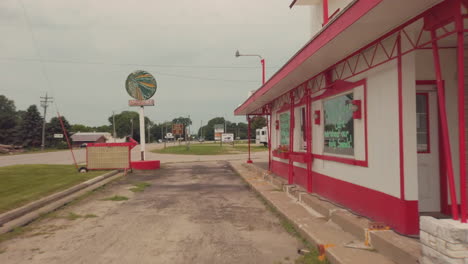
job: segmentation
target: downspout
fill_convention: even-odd
[[[247,130],[248,136],[248,158],[247,163],[253,163],[251,159],[251,145],[250,147],[251,143],[250,144],[251,140],[251,119],[249,115],[247,115],[248,127],[248,132]]]
[[[460,1],[458,6],[459,12],[456,16],[457,41],[458,57],[457,56],[458,63],[458,111],[459,145],[460,179],[460,205],[461,223],[467,223],[466,184],[466,157],[465,118],[465,80],[464,71],[465,67],[464,62],[464,37],[463,32],[464,28],[462,14],[461,15],[462,6]]]
[[[292,154],[294,151],[294,128],[295,124],[294,105],[294,94],[292,91],[290,94],[290,121],[289,148],[289,153]],[[293,155],[289,155],[289,163],[288,184],[293,184],[294,182],[294,170],[292,156]]]
[[[459,220],[459,215],[457,205],[457,200],[455,188],[454,176],[452,160],[451,149],[449,138],[448,129],[448,123],[447,119],[445,98],[444,91],[444,84],[443,84],[438,46],[436,38],[437,38],[436,34],[435,29],[431,29],[432,47],[435,72],[436,76],[437,88],[438,100],[439,112],[441,124],[442,140],[444,151],[444,157],[446,165],[447,170],[449,187],[451,202],[452,216],[454,220]]]
[[[313,158],[312,157],[312,138],[311,117],[311,105],[310,90],[306,88],[306,120],[305,124],[306,136],[306,154],[307,160],[306,158],[307,170],[307,192],[313,192],[312,167]]]

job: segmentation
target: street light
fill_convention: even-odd
[[[240,54],[239,50],[237,50],[235,54],[235,57],[246,56],[252,56],[259,57],[261,61],[262,69],[262,84],[266,83],[265,82],[265,61],[262,57],[262,56],[254,54]]]

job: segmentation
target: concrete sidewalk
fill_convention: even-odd
[[[420,246],[417,240],[400,236],[391,231],[366,231],[370,221],[364,218],[354,216],[346,210],[335,206],[309,194],[292,185],[287,185],[285,180],[279,177],[268,174],[263,163],[258,166],[239,161],[231,161],[231,165],[249,185],[282,214],[291,221],[302,234],[316,246],[321,245],[327,247],[325,255],[330,262],[336,264],[368,263],[389,264],[395,263],[416,264],[420,255]],[[366,247],[364,241],[366,238],[371,241],[371,247]]]

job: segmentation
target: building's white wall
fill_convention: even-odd
[[[458,134],[458,118],[457,74],[457,54],[456,49],[440,49],[440,55],[443,81],[445,81],[445,87],[446,105],[450,142],[452,151],[451,151],[456,184],[457,188],[457,195],[459,199],[459,157]],[[416,80],[435,80],[435,75],[432,50],[418,50],[416,53]]]
[[[313,171],[338,179],[382,192],[396,197],[400,196],[399,150],[398,141],[398,95],[397,66],[395,61],[393,61],[355,77],[351,81],[356,81],[367,78],[367,114],[368,136],[368,159],[369,167],[363,167],[345,164],[337,162],[314,159]],[[315,125],[315,142],[314,150],[322,150],[319,154],[323,154],[323,117],[320,127]],[[356,159],[362,160],[365,158],[357,157],[364,154],[357,152]],[[315,102],[315,107],[321,107],[321,102]],[[355,146],[365,145],[356,141]]]
[[[313,36],[319,32],[322,28],[323,20],[323,3],[322,1],[318,4],[310,5],[311,15],[310,25],[311,31],[311,36]],[[330,16],[338,9],[340,9],[340,12],[344,10],[350,3],[354,1],[355,0],[329,0],[328,2],[329,16]]]
[[[403,126],[404,174],[405,196],[405,200],[418,200],[418,173],[417,146],[416,115],[416,76],[415,53],[413,52],[402,57],[402,77],[403,87],[402,91],[403,109]]]

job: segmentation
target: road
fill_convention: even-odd
[[[130,175],[109,185],[78,202],[61,209],[54,215],[31,224],[28,231],[16,238],[0,244],[0,263],[177,263],[294,263],[294,259],[298,257],[296,251],[301,246],[297,239],[285,232],[277,217],[270,212],[240,178],[230,168],[225,161],[212,162],[182,163],[167,164],[162,170],[154,172],[139,172],[135,175]],[[140,193],[134,193],[128,190],[136,182],[147,182],[152,185]],[[103,198],[118,195],[129,197],[128,201],[104,201]],[[73,220],[67,219],[70,213],[95,216]]]
[[[41,153],[23,154],[7,156],[0,156],[0,167],[4,166],[26,164],[73,164],[73,160],[69,150]],[[247,154],[217,155],[210,156],[206,155],[202,156],[198,155],[184,155],[162,154],[148,152],[154,149],[159,149],[164,147],[164,144],[151,143],[146,145],[147,152],[146,160],[159,160],[163,163],[182,162],[207,161],[243,159],[247,160]],[[86,163],[86,149],[74,149],[74,154],[78,163]],[[140,160],[140,146],[136,146],[132,151],[132,160]],[[252,152],[252,158],[253,160],[261,158],[263,159],[269,154],[266,152]],[[173,143],[168,143],[167,146],[173,146]]]

